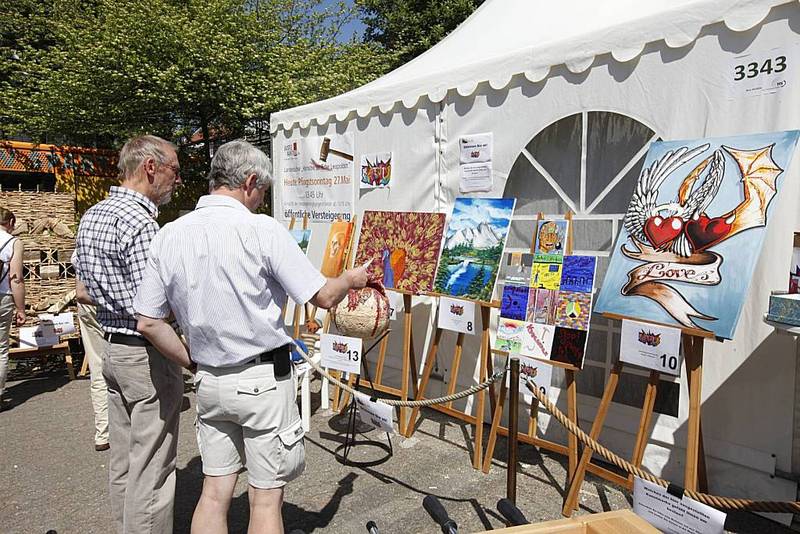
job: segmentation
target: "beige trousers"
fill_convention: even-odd
[[[182,373],[180,367],[168,360],[152,347],[131,346],[106,342],[103,369],[108,388],[110,444],[109,477],[111,508],[117,531],[121,534],[171,534],[173,530],[173,510],[175,491],[175,473],[179,417],[183,391]]]
[[[14,316],[15,306],[12,294],[3,294],[0,298],[0,399],[4,392],[8,368],[9,354],[9,341],[10,329]]]
[[[97,321],[95,307],[78,303],[78,317],[80,324],[81,336],[90,372],[90,394],[94,412],[95,432],[94,441],[96,445],[108,443],[108,397],[107,386],[103,374],[102,360],[106,342],[103,337],[103,330]]]

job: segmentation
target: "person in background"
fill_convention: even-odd
[[[105,343],[102,367],[108,390],[110,459],[109,472],[111,509],[117,532],[122,534],[173,533],[173,516],[178,427],[183,388],[181,366],[189,367],[189,360],[172,361],[166,358],[137,331],[133,300],[144,272],[151,240],[159,229],[157,222],[158,206],[167,203],[180,179],[180,168],[174,145],[155,136],[145,135],[128,140],[120,152],[118,165],[122,184],[110,189],[109,197],[88,209],[81,219],[76,239],[75,262],[77,299],[81,304],[96,304],[98,321],[104,333]]]
[[[8,209],[0,208],[0,411],[4,408],[3,399],[8,368],[9,350],[10,342],[9,338],[12,321],[18,326],[22,326],[26,322],[25,303],[25,288],[23,276],[23,261],[24,247],[22,241],[12,235],[16,221],[14,214]]]
[[[108,398],[107,385],[103,375],[102,359],[105,349],[105,343],[102,328],[98,322],[95,306],[78,303],[78,317],[85,357],[88,362],[90,373],[90,394],[93,408],[95,425],[94,446],[96,451],[104,451],[109,449],[108,416]]]
[[[194,534],[227,533],[227,515],[240,469],[247,468],[250,511],[248,534],[283,533],[282,508],[284,485],[301,474],[305,464],[302,424],[296,403],[296,381],[290,361],[291,339],[284,330],[281,311],[289,295],[299,306],[309,301],[322,308],[330,308],[342,300],[351,288],[365,287],[367,280],[366,266],[348,270],[337,278],[326,278],[315,269],[285,227],[269,216],[252,213],[262,206],[271,181],[271,161],[262,151],[244,141],[234,141],[217,148],[209,174],[210,194],[200,198],[194,211],[165,226],[153,240],[145,274],[134,301],[140,331],[159,351],[174,360],[187,361],[190,352],[167,322],[171,311],[188,339],[192,360],[196,362],[197,436],[205,479],[190,531]]]

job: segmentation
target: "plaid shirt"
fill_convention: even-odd
[[[81,218],[76,240],[75,260],[74,264],[77,278],[83,282],[97,307],[97,318],[105,332],[138,335],[133,300],[139,286],[147,262],[150,243],[160,228],[155,219],[158,214],[157,206],[143,195],[128,188],[115,186],[110,189],[110,196],[89,209]]]

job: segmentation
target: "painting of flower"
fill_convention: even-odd
[[[397,289],[414,293],[426,292],[432,289],[445,223],[445,215],[440,213],[407,212],[365,211],[358,244],[355,266],[372,260],[369,270],[370,276],[381,280],[386,288]]]

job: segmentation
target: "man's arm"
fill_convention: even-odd
[[[187,369],[193,370],[194,364],[190,358],[186,347],[166,319],[157,319],[137,314],[137,330],[152,343],[155,348],[164,356]]]
[[[319,308],[328,309],[335,306],[344,299],[350,289],[358,289],[366,286],[368,279],[367,271],[370,261],[360,267],[348,270],[343,273],[338,277],[334,278],[328,278],[324,286],[311,298],[310,302]]]
[[[23,263],[24,245],[20,239],[16,239],[13,245],[13,254],[10,262],[8,275],[10,287],[15,305],[15,322],[18,327],[22,325],[26,322],[25,303],[25,289],[23,273]]]
[[[89,305],[93,305],[95,304],[93,300],[90,296],[86,287],[80,280],[76,278],[76,299],[78,303]]]

